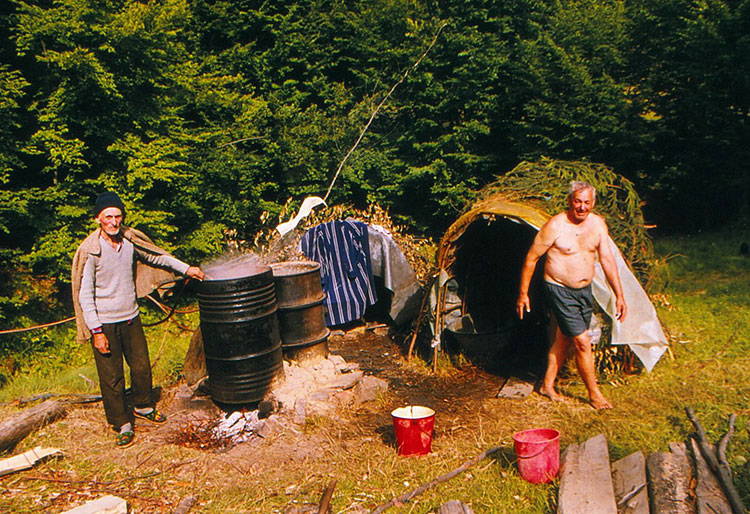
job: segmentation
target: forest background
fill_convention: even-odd
[[[394,219],[418,234],[439,235],[478,189],[522,161],[546,157],[603,162],[632,181],[644,199],[647,220],[663,230],[695,230],[749,219],[750,206],[750,0],[531,0],[203,1],[63,0],[26,2],[14,0],[0,3],[0,327],[9,328],[56,320],[71,314],[69,268],[77,244],[92,229],[91,200],[104,189],[117,190],[126,202],[129,224],[139,227],[184,260],[194,263],[221,252],[228,233],[241,240],[276,222],[283,209],[309,195],[323,196],[340,162],[381,100],[435,39],[434,47],[386,102],[339,177],[328,201],[362,208],[373,202],[389,210]],[[42,334],[33,338],[5,337],[0,343],[0,353],[47,342]]]

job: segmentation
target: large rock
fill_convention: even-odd
[[[378,395],[387,391],[388,385],[386,381],[373,376],[364,376],[353,389],[355,396],[355,402],[362,403],[373,401],[378,397]]]

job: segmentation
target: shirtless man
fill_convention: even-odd
[[[591,212],[595,203],[596,188],[585,182],[572,182],[568,194],[568,210],[552,217],[538,232],[528,253],[523,267],[516,311],[522,320],[525,312],[530,312],[529,286],[538,260],[546,253],[547,257],[544,272],[545,290],[558,324],[554,341],[548,353],[548,362],[540,393],[556,401],[563,399],[554,389],[554,382],[564,362],[570,345],[575,344],[576,364],[589,394],[591,405],[596,409],[611,409],[611,405],[601,392],[597,383],[590,337],[588,333],[593,307],[591,287],[597,255],[606,277],[616,296],[616,317],[620,322],[625,319],[627,309],[617,268],[609,243],[607,226],[603,218]]]

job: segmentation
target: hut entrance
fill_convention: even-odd
[[[485,215],[467,226],[456,242],[455,259],[452,268],[456,293],[462,305],[454,314],[446,319],[446,336],[449,348],[462,351],[471,359],[494,371],[519,375],[530,373],[538,374],[546,363],[547,333],[540,283],[542,279],[543,262],[538,266],[530,290],[532,311],[519,320],[516,313],[516,303],[522,266],[527,252],[537,231],[525,223],[501,216]]]

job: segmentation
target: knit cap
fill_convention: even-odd
[[[124,204],[118,195],[115,192],[107,191],[98,195],[94,205],[94,217],[96,218],[102,210],[111,207],[115,207],[119,208],[124,216],[125,212],[125,208]]]

